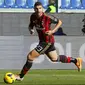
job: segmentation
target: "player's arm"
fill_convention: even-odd
[[[31,15],[30,19],[30,23],[28,27],[28,28],[30,32],[30,34],[34,34],[34,28],[33,30],[34,25],[33,20],[33,16]]]
[[[50,18],[50,23],[56,24],[54,28],[55,29],[50,30],[46,32],[47,35],[51,35],[55,33],[59,28],[62,24],[62,21],[59,19],[53,16],[49,16]]]
[[[62,24],[62,21],[59,19],[55,17],[51,19],[51,23],[52,23],[56,24],[53,30],[51,30],[53,35],[58,29],[59,29]]]

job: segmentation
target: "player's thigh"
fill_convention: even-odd
[[[46,54],[48,57],[49,58],[53,61],[53,60],[57,60],[58,58],[58,54],[56,50],[52,51],[51,51]]]
[[[27,56],[28,59],[33,60],[39,56],[40,54],[34,49],[30,52],[29,53]]]

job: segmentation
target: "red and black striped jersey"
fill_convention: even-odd
[[[43,15],[42,16],[38,18],[36,14],[34,13],[33,13],[30,18],[30,21],[29,28],[33,29],[34,25],[36,29],[39,37],[39,41],[42,42],[47,42],[54,43],[54,36],[52,35],[49,36],[45,34],[45,32],[51,30],[51,26],[50,28],[51,24],[52,23],[56,23],[57,24],[58,23],[58,19],[52,16],[49,16],[43,13]]]

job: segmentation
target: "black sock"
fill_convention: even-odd
[[[71,56],[71,63],[72,61],[75,65],[77,62],[76,58],[72,58]]]
[[[28,71],[28,69],[29,71],[32,66],[32,61],[30,61],[28,60],[25,65],[24,64],[22,71],[21,69],[20,78],[23,78],[24,76]]]
[[[59,55],[59,59],[58,60],[63,63],[71,63],[71,57],[68,57],[64,55]]]
[[[77,61],[76,58],[68,57],[64,55],[59,55],[59,61],[63,63],[71,63],[71,62],[76,64]]]

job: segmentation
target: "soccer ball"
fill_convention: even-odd
[[[16,79],[15,78],[14,74],[10,72],[9,72],[5,74],[4,78],[4,82],[10,84],[14,83]]]

